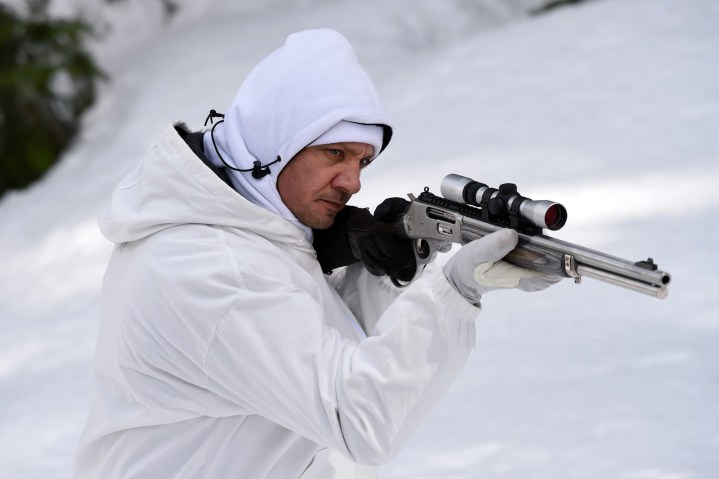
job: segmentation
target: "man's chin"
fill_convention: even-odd
[[[327,214],[329,215],[319,218],[312,218],[305,221],[301,220],[301,222],[312,229],[321,230],[329,229],[334,223],[336,216],[335,214]]]
[[[315,229],[321,230],[328,229],[334,224],[335,219],[334,215],[333,217],[324,221],[320,222],[317,223],[319,224],[313,228]]]

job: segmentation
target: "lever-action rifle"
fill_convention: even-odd
[[[433,195],[427,188],[417,197],[410,195],[411,204],[403,219],[405,233],[414,241],[414,247],[418,268],[434,260],[437,253],[449,251],[452,243],[464,244],[503,228],[512,228],[518,232],[519,239],[518,246],[503,259],[518,266],[558,276],[573,278],[577,284],[585,276],[663,299],[668,295],[667,286],[671,279],[669,274],[660,270],[650,257],[643,261],[633,262],[550,237],[543,234],[543,229],[558,230],[566,223],[567,211],[561,204],[545,200],[535,201],[518,194],[515,184],[503,184],[497,189],[456,174],[449,174],[441,182],[441,197]]]

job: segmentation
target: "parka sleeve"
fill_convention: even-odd
[[[479,310],[465,301],[447,282],[440,271],[416,279],[381,315],[375,329],[375,335],[358,342],[344,338],[324,321],[325,308],[312,294],[287,284],[246,285],[236,305],[218,325],[206,362],[207,388],[224,399],[238,405],[242,411],[258,415],[300,434],[319,444],[342,452],[356,462],[381,465],[395,455],[446,390],[465,363],[474,344],[474,318]]]
[[[367,335],[374,335],[376,325],[380,317],[389,306],[401,293],[405,291],[406,287],[396,287],[387,276],[375,276],[368,272],[361,263],[356,263],[345,268],[336,271],[331,275],[327,277],[328,281],[335,289],[360,323]]]

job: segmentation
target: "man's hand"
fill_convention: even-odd
[[[365,235],[373,229],[382,226],[367,209],[346,205],[336,216],[332,226],[326,229],[313,229],[313,245],[317,253],[317,259],[326,274],[337,268],[353,264],[361,260],[360,252],[357,243],[356,237]]]
[[[416,272],[416,263],[411,240],[407,238],[399,221],[407,209],[409,202],[400,198],[389,198],[380,204],[373,215],[366,209],[359,208],[347,205],[336,217],[335,221],[329,229],[314,231],[314,245],[323,271],[328,272],[338,267],[346,266],[361,260],[370,273],[377,276],[386,274],[395,280],[410,281]]]
[[[518,239],[516,231],[509,229],[502,229],[466,244],[448,261],[444,268],[445,275],[454,288],[470,302],[477,305],[480,301],[482,294],[497,289],[515,288],[529,292],[542,290],[561,280],[562,278],[527,269],[512,265],[501,259],[516,247]]]
[[[406,235],[403,226],[399,222],[409,206],[409,202],[401,198],[387,198],[375,209],[374,218],[384,225],[374,229],[359,239],[358,245],[362,261],[370,273],[376,275],[387,274],[391,279],[406,282],[413,280],[417,267],[412,242]]]

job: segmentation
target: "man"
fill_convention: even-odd
[[[205,133],[190,133],[180,124],[168,127],[137,168],[117,186],[106,215],[100,219],[101,230],[116,246],[103,283],[102,312],[95,363],[96,375],[94,403],[75,458],[77,478],[284,478],[375,477],[375,467],[392,459],[440,397],[466,361],[474,342],[474,322],[482,294],[501,285],[536,291],[554,281],[498,261],[516,245],[516,235],[507,229],[464,246],[442,270],[427,271],[402,289],[394,286],[386,274],[406,276],[409,244],[366,212],[344,205],[360,188],[360,174],[387,145],[392,132],[371,82],[357,62],[352,48],[340,34],[326,29],[292,34],[282,47],[263,60],[247,77],[224,118]],[[333,266],[320,265],[312,240],[323,231],[334,231],[330,245]],[[338,262],[347,265],[325,275]]]

